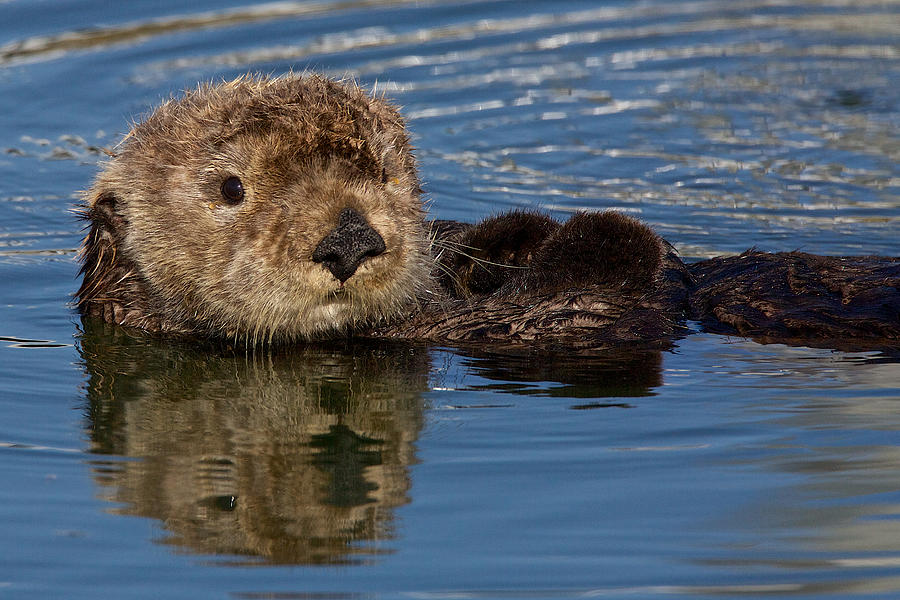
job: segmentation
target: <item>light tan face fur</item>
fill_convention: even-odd
[[[316,77],[291,77],[273,80],[247,79],[198,90],[167,104],[134,129],[90,191],[89,209],[114,211],[119,252],[129,259],[152,299],[153,308],[172,324],[169,329],[202,330],[224,336],[260,340],[322,337],[338,331],[391,318],[409,308],[429,283],[428,246],[413,159],[401,119],[393,108],[355,88]],[[386,252],[366,259],[343,285],[324,265],[311,260],[314,249],[338,224],[338,216],[345,208],[355,209],[384,240]],[[236,176],[243,184],[244,198],[235,204],[222,197],[222,182]]]

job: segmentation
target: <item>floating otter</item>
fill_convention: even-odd
[[[164,104],[129,132],[86,196],[84,214],[90,225],[81,253],[83,283],[77,294],[81,313],[153,332],[241,340],[251,344],[355,335],[506,345],[536,344],[567,348],[596,348],[631,342],[660,342],[684,331],[685,319],[699,320],[711,330],[773,340],[835,346],[900,347],[900,258],[837,258],[795,253],[750,253],[685,265],[667,242],[636,220],[614,212],[578,213],[563,224],[534,212],[510,212],[474,224],[426,220],[414,158],[402,117],[394,107],[353,85],[310,75],[275,78],[247,77],[217,86],[204,85]]]

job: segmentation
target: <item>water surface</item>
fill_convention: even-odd
[[[124,3],[11,0],[0,4],[0,447],[0,596],[15,598],[697,598],[896,598],[900,592],[900,367],[896,356],[789,347],[695,332],[665,352],[628,348],[587,359],[498,354],[425,345],[348,342],[252,353],[161,342],[80,320],[70,307],[82,224],[70,212],[103,155],[139,116],[180,88],[247,73],[315,70],[355,79],[394,98],[409,118],[433,217],[471,220],[515,207],[542,208],[560,219],[581,208],[625,210],[649,222],[690,260],[747,249],[899,255],[900,4],[865,0],[636,2],[408,1]]]

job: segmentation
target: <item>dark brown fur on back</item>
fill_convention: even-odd
[[[748,251],[738,256],[708,260],[690,266],[690,271],[697,280],[690,299],[692,310],[710,329],[771,340],[817,343],[833,347],[857,346],[884,340],[900,341],[900,259],[879,257],[833,257],[794,252],[769,254],[757,251]]]

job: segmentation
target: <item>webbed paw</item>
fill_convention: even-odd
[[[652,229],[637,220],[616,212],[581,212],[574,215],[549,236],[535,253],[524,279],[524,289],[534,291],[552,291],[600,285],[630,290],[643,288],[651,284],[659,273],[665,250],[665,243]]]
[[[512,280],[520,278],[531,262],[535,253],[541,245],[561,225],[548,216],[530,212],[516,211],[489,218],[467,230],[450,244],[448,258],[441,262],[445,288],[454,290],[461,296],[491,294]]]
[[[567,289],[584,289],[599,285],[616,291],[631,292],[648,287],[659,274],[666,250],[665,242],[648,227],[635,219],[616,212],[579,212],[562,224],[544,215],[517,211],[490,218],[443,242],[446,251],[440,261],[444,287],[460,297],[496,294],[507,297],[525,294],[558,292]]]

